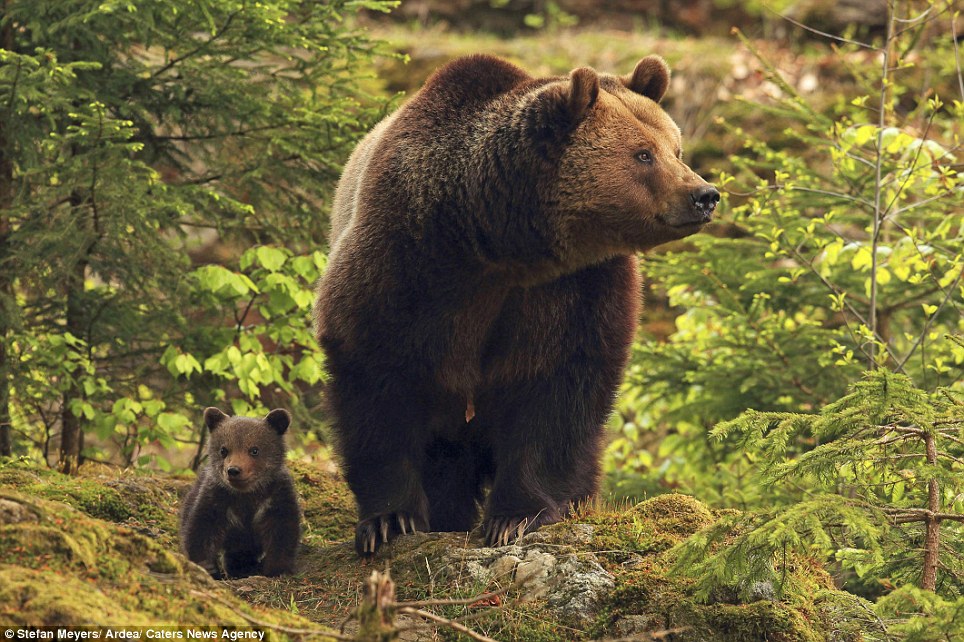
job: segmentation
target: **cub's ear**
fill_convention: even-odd
[[[622,84],[635,93],[642,95],[658,103],[664,95],[669,86],[670,74],[670,69],[666,62],[659,55],[650,55],[640,59],[631,75],[621,77]]]
[[[599,92],[599,77],[595,70],[589,67],[584,67],[573,70],[570,74],[569,101],[569,112],[575,123],[581,122],[586,116],[597,100]]]
[[[265,417],[265,421],[280,435],[284,434],[287,430],[291,422],[291,415],[286,409],[276,409],[269,412]]]
[[[209,407],[205,409],[203,414],[204,422],[209,431],[213,433],[222,422],[229,417],[219,409],[215,407]]]

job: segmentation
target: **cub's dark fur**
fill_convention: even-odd
[[[216,578],[255,575],[275,576],[294,572],[296,554],[300,538],[300,516],[298,499],[291,476],[285,465],[284,435],[291,421],[289,413],[282,409],[273,410],[263,419],[244,417],[229,417],[217,408],[206,408],[203,419],[210,433],[207,464],[200,470],[197,480],[183,499],[180,515],[180,535],[182,552],[191,560],[205,568]]]
[[[359,144],[346,166],[333,203],[332,250],[316,303],[317,331],[331,377],[327,389],[344,469],[360,509],[355,541],[358,552],[366,556],[397,535],[412,530],[471,530],[482,504],[484,537],[489,544],[503,544],[518,534],[564,518],[572,504],[590,498],[597,490],[603,426],[612,408],[634,334],[640,302],[637,252],[695,233],[710,219],[720,194],[681,161],[680,130],[658,104],[669,85],[669,68],[659,56],[645,56],[630,73],[620,77],[580,67],[564,77],[534,78],[515,65],[480,54],[457,60],[438,70],[406,105],[383,121]]]

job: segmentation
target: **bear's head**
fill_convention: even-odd
[[[269,482],[284,465],[285,455],[284,435],[291,422],[291,415],[284,409],[271,410],[263,419],[236,416],[230,417],[217,408],[210,407],[204,410],[204,422],[210,433],[208,448],[209,463],[221,484],[233,490],[241,492],[252,492]]]
[[[652,55],[640,60],[631,74],[624,76],[600,74],[590,68],[575,69],[567,78],[548,85],[540,92],[547,114],[545,135],[561,154],[558,160],[558,180],[552,194],[556,215],[560,217],[562,251],[573,260],[639,251],[693,234],[709,222],[721,194],[682,161],[681,131],[659,104],[669,85],[670,70],[662,58]]]

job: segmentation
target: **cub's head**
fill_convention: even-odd
[[[721,194],[683,162],[680,129],[659,105],[669,85],[670,72],[666,63],[659,56],[648,56],[639,61],[632,72],[624,76],[599,74],[590,68],[577,68],[565,79],[544,87],[542,99],[552,115],[545,121],[552,125],[544,134],[560,146],[558,182],[552,194],[562,233],[560,240],[566,253],[591,255],[639,251],[695,233],[710,221]]]
[[[217,474],[219,482],[225,486],[239,492],[250,492],[269,482],[284,465],[285,457],[284,435],[291,422],[291,415],[284,409],[271,410],[263,419],[236,416],[231,418],[217,408],[211,407],[204,410],[204,421],[210,433],[208,448],[209,464]]]

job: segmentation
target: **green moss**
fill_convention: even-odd
[[[583,509],[572,520],[593,525],[593,550],[608,551],[608,559],[617,566],[626,562],[627,557],[618,553],[629,553],[646,555],[665,551],[715,520],[711,512],[700,502],[689,496],[677,494],[667,494],[658,496],[629,508],[595,505]]]
[[[291,462],[289,466],[304,505],[304,524],[306,534],[318,541],[324,542],[345,541],[353,538],[355,524],[357,520],[354,498],[347,485],[337,473],[324,471],[310,465],[299,462]]]
[[[713,631],[719,640],[738,640],[750,642],[757,640],[761,642],[815,642],[827,639],[822,633],[813,629],[800,613],[790,609],[787,605],[777,602],[760,601],[746,605],[729,605],[719,604],[702,607],[702,624],[707,631]],[[701,612],[698,609],[690,612]]]
[[[69,477],[50,470],[32,467],[26,468],[19,464],[0,470],[0,486],[16,488],[33,495],[63,502],[96,517],[121,523],[133,514],[129,507],[123,502],[118,492],[97,482],[78,477]]]
[[[642,634],[658,630],[679,629],[685,631],[684,639],[696,639],[708,642],[814,642],[826,639],[823,627],[814,625],[804,617],[805,609],[780,602],[762,600],[745,605],[721,604],[701,604],[688,597],[686,584],[651,572],[633,571],[621,577],[617,588],[610,597],[590,632],[592,638],[619,633]]]
[[[52,571],[0,565],[0,619],[7,625],[24,626],[87,625],[97,623],[122,623],[126,625],[141,625],[153,623],[146,614],[130,611],[118,605],[116,599],[81,579]]]
[[[162,544],[125,526],[113,524],[85,514],[65,504],[7,490],[0,492],[0,620],[13,624],[32,625],[109,623],[131,625],[250,625],[244,613],[269,623],[298,628],[311,627],[310,623],[285,610],[255,611],[205,572]]]
[[[121,471],[103,465],[87,464],[81,466],[78,476],[67,476],[50,469],[27,463],[15,463],[0,469],[0,488],[15,489],[27,494],[64,503],[94,517],[117,523],[123,523],[172,547],[176,544],[178,495],[188,486],[189,480],[183,477],[126,470]]]
[[[689,496],[675,493],[658,496],[638,504],[627,512],[635,517],[640,518],[653,526],[654,531],[671,538],[676,538],[674,544],[716,521],[711,512],[699,501]]]

